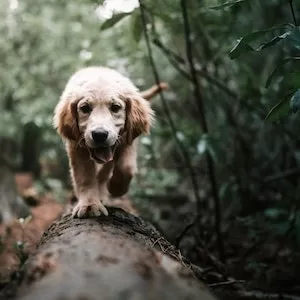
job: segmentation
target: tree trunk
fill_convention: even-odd
[[[39,178],[41,169],[40,165],[39,160],[41,149],[41,136],[42,138],[41,130],[34,122],[30,122],[25,124],[23,128],[23,139],[21,145],[21,160],[22,158],[21,167],[21,172],[29,172],[33,174],[37,178]]]
[[[192,266],[187,263],[177,250],[162,237],[154,227],[140,219],[118,208],[109,208],[109,216],[85,219],[72,219],[70,215],[66,215],[56,222],[52,224],[41,240],[36,253],[25,263],[22,279],[13,290],[17,291],[16,299],[29,300],[41,299],[46,300],[76,300],[106,300],[110,299],[131,300],[145,300],[149,299],[158,300],[194,299],[207,300],[212,300],[216,299],[196,277]]]
[[[29,209],[25,204],[22,198],[18,195],[14,175],[10,168],[4,165],[0,162],[0,222],[8,222],[12,220],[16,217],[25,217],[29,215]]]

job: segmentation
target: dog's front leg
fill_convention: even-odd
[[[84,218],[90,216],[99,216],[101,213],[108,216],[108,211],[100,200],[101,199],[101,195],[96,177],[96,170],[94,161],[90,157],[89,151],[87,149],[80,147],[76,144],[71,142],[67,142],[67,151],[68,153],[70,166],[72,179],[74,188],[78,201],[74,208],[72,213],[73,217]]]
[[[116,161],[114,167],[112,176],[108,183],[108,190],[113,197],[119,197],[123,195],[128,191],[130,183],[137,170],[137,145],[135,140],[132,145],[126,145],[122,150],[119,157]]]
[[[101,196],[101,200],[103,204],[109,204],[109,198],[108,187],[107,187],[109,180],[110,179],[112,175],[112,171],[114,167],[114,161],[110,161],[100,166],[98,166],[98,170],[99,169],[97,174],[98,188]]]

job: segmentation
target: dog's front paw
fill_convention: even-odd
[[[93,216],[99,216],[103,213],[106,217],[108,214],[108,212],[104,205],[98,200],[87,200],[79,199],[79,200],[75,207],[73,208],[72,215],[75,219],[76,217],[81,218],[85,218]]]

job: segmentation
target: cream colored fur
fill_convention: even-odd
[[[154,114],[149,104],[130,80],[114,70],[102,67],[90,67],[79,70],[71,77],[64,90],[60,100],[55,109],[54,118],[54,126],[65,141],[70,167],[73,184],[78,201],[73,210],[73,217],[84,217],[103,214],[108,215],[107,210],[104,205],[110,195],[115,196],[121,196],[127,192],[132,178],[137,170],[136,156],[137,146],[136,138],[142,134],[148,134],[150,129]],[[94,129],[99,127],[107,129],[108,135],[106,144],[115,148],[113,159],[101,164],[91,156],[93,149],[98,149],[91,136]],[[87,106],[92,110],[87,113],[82,106]],[[119,106],[118,111],[113,111],[113,105]],[[147,92],[147,97],[152,96]]]

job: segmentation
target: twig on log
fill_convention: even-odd
[[[225,286],[229,285],[238,284],[245,283],[245,281],[243,280],[230,280],[222,282],[221,282],[210,284],[207,285],[212,288],[215,287]]]
[[[181,241],[188,231],[194,226],[195,226],[196,222],[195,218],[194,220],[190,221],[181,231],[176,237],[175,242],[175,246],[178,247],[179,247]]]

